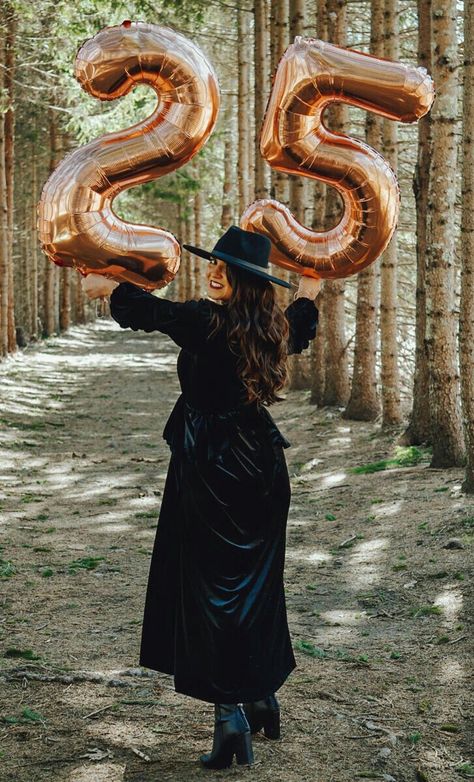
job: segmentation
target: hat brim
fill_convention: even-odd
[[[293,285],[260,269],[254,265],[242,259],[231,256],[216,250],[211,252],[206,250],[189,245],[183,244],[183,248],[194,254],[207,260],[209,260],[214,257],[234,265],[282,286],[288,288],[294,287]]]

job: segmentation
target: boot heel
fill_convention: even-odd
[[[265,717],[264,728],[264,734],[266,738],[271,739],[280,739],[280,712],[271,712]]]
[[[254,764],[254,758],[250,731],[246,732],[236,737],[235,742],[235,749],[236,761],[238,765],[250,765]]]

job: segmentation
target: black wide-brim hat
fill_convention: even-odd
[[[264,271],[269,268],[269,259],[271,243],[267,237],[253,232],[244,230],[237,226],[230,226],[223,236],[219,238],[212,251],[209,251],[189,245],[183,244],[185,249],[198,256],[209,260],[217,258],[283,286],[291,289],[293,285]]]

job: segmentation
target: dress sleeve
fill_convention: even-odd
[[[288,340],[288,355],[296,353],[300,353],[309,346],[309,341],[315,338],[319,314],[313,300],[305,297],[299,297],[292,302],[285,310],[285,314],[289,323],[290,330]]]
[[[179,347],[191,350],[196,350],[205,342],[206,326],[205,300],[190,300],[183,302],[175,302],[165,298],[159,298],[131,283],[122,282],[112,292],[110,298],[110,311],[112,316],[122,328],[130,328],[134,330],[142,330],[146,332],[159,331],[168,335]]]

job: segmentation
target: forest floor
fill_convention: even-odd
[[[213,778],[265,782],[353,782],[365,778],[401,782],[453,782],[474,776],[470,642],[473,638],[467,615],[470,559],[474,528],[474,501],[461,494],[461,470],[430,470],[426,454],[418,463],[388,463],[381,471],[354,473],[351,468],[394,458],[397,433],[381,433],[379,425],[343,421],[336,410],[311,407],[306,391],[293,391],[270,411],[293,445],[285,451],[292,483],[286,567],[287,600],[297,667],[279,693],[282,711],[282,740],[270,741],[260,735],[254,739],[255,767],[212,772],[199,768],[198,755],[212,747],[212,705],[174,693],[172,678],[138,667],[140,629],[150,557],[170,452],[160,434],[179,390],[175,367],[178,348],[164,335],[123,331],[112,320],[104,319],[33,346],[3,363],[0,370],[0,774],[1,782],[183,782]]]

